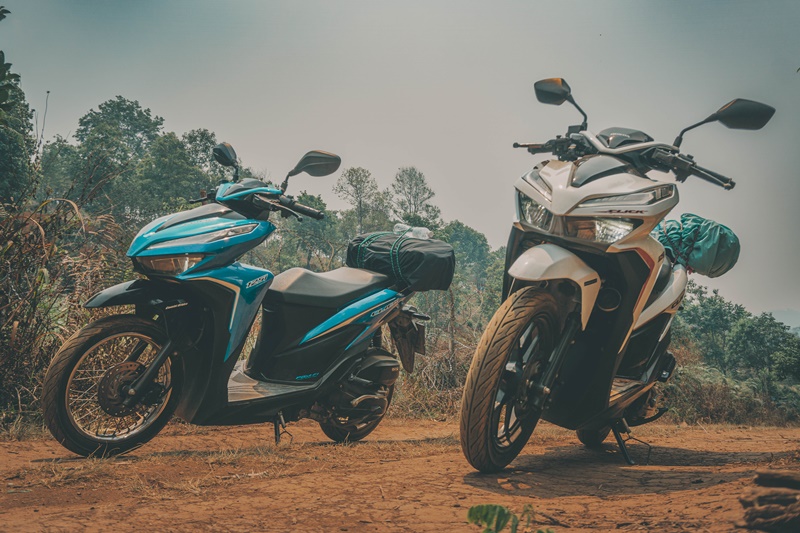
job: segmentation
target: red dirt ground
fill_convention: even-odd
[[[481,531],[465,522],[468,507],[483,503],[503,504],[519,514],[527,503],[537,512],[537,525],[561,531],[599,530],[692,531],[731,531],[744,514],[737,498],[749,488],[755,469],[800,469],[800,428],[680,427],[663,425],[641,428],[636,435],[654,445],[648,461],[644,445],[632,444],[632,454],[641,465],[627,466],[609,441],[604,451],[591,451],[580,446],[573,433],[542,424],[520,457],[499,475],[482,475],[473,471],[461,455],[455,422],[389,419],[362,444],[330,445],[316,425],[308,421],[290,426],[294,442],[273,446],[270,426],[200,429],[175,423],[152,442],[129,455],[113,459],[79,459],[50,439],[0,442],[0,530],[70,531],[74,530],[287,531]]]

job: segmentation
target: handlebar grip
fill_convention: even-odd
[[[515,148],[525,148],[529,151],[534,150],[540,150],[544,149],[545,145],[537,143],[519,143],[515,142],[512,146]]]
[[[692,174],[708,182],[722,187],[727,190],[733,189],[735,185],[734,181],[722,175],[698,166],[695,166],[692,170]]]
[[[297,203],[293,198],[281,195],[279,199],[280,204],[300,214],[308,216],[317,220],[322,220],[325,216],[322,212],[305,205]]]
[[[325,214],[320,211],[304,205],[298,203],[294,203],[290,208],[301,214],[308,216],[317,220],[321,220],[325,218]]]

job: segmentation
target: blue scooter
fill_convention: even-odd
[[[128,307],[132,314],[114,314],[91,323],[69,338],[52,361],[44,380],[43,407],[46,424],[59,443],[77,454],[106,456],[123,453],[150,441],[175,414],[190,423],[201,425],[230,425],[272,422],[277,443],[287,422],[309,417],[317,421],[326,435],[334,441],[360,440],[376,428],[387,411],[401,364],[382,344],[382,326],[388,324],[406,370],[412,370],[414,353],[424,353],[424,328],[420,323],[428,318],[405,304],[414,293],[388,276],[364,269],[344,267],[320,274],[296,267],[279,274],[237,262],[244,253],[260,244],[276,229],[269,219],[274,212],[286,217],[323,219],[324,214],[285,195],[289,178],[303,172],[313,176],[331,175],[342,163],[335,154],[318,151],[307,152],[277,190],[256,179],[240,179],[236,153],[228,143],[213,148],[216,161],[234,169],[234,181],[224,182],[210,195],[194,201],[205,205],[158,219],[143,227],[126,252],[143,278],[113,286],[91,297],[85,308]],[[248,333],[261,312],[261,328],[254,348],[242,358]]]

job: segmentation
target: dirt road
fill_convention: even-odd
[[[36,530],[67,531],[85,528],[97,530],[330,531],[481,531],[465,522],[469,506],[484,503],[500,503],[519,513],[526,504],[534,506],[539,526],[558,530],[730,531],[743,514],[737,498],[749,485],[754,470],[765,468],[800,469],[800,428],[677,427],[664,425],[641,428],[636,435],[654,445],[646,466],[646,447],[634,443],[631,454],[643,464],[629,468],[610,443],[600,452],[582,449],[572,433],[545,425],[538,428],[531,442],[509,469],[498,475],[478,475],[461,456],[455,423],[389,419],[364,444],[330,445],[315,424],[306,422],[290,426],[294,442],[273,446],[270,426],[200,429],[177,424],[132,455],[106,460],[80,460],[49,439],[0,442],[0,531]]]

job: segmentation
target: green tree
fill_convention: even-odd
[[[76,183],[74,178],[78,175],[81,164],[81,156],[78,146],[71,144],[64,137],[57,135],[54,139],[44,144],[42,148],[41,165],[43,182],[44,186],[39,198],[43,201],[49,197],[73,198],[76,193],[75,189]]]
[[[11,72],[11,63],[6,63],[4,51],[0,51],[0,200],[0,205],[9,203],[20,198],[32,186],[31,177],[31,157],[34,151],[35,140],[33,136],[32,112],[19,85],[20,78],[18,74]],[[4,20],[10,12],[4,6],[0,6],[0,20]]]
[[[676,326],[674,338],[680,343],[692,342],[702,355],[703,359],[723,370],[726,370],[726,357],[729,345],[729,338],[727,334],[739,320],[746,318],[749,314],[744,307],[727,300],[720,295],[718,290],[713,290],[710,295],[707,288],[690,281],[687,290],[687,298],[684,304],[684,308],[680,315],[680,319]]]
[[[484,323],[488,323],[491,318],[502,302],[502,294],[503,280],[505,273],[506,247],[504,246],[491,252],[488,257],[487,262],[484,291],[485,295],[483,302],[482,316]]]
[[[109,154],[115,163],[124,165],[132,160],[139,160],[143,158],[149,145],[157,139],[162,129],[164,119],[153,115],[150,109],[143,109],[138,101],[129,100],[120,96],[100,104],[97,110],[93,109],[79,119],[79,125],[74,137],[90,151],[100,150]]]
[[[346,244],[340,237],[337,231],[338,219],[327,211],[327,206],[320,195],[311,195],[304,191],[296,198],[298,202],[318,210],[325,214],[325,218],[318,220],[304,216],[302,221],[298,221],[292,217],[288,218],[284,224],[281,239],[285,241],[284,249],[294,250],[296,258],[287,267],[302,265],[311,270],[322,271],[330,270]]]
[[[191,157],[184,144],[174,133],[170,132],[156,137],[149,146],[145,155],[134,171],[123,176],[116,188],[118,202],[122,200],[127,215],[141,222],[145,222],[155,217],[170,213],[185,204],[187,200],[197,197],[200,190],[212,188],[214,183],[201,169],[194,165]]]
[[[773,381],[789,377],[800,378],[800,343],[796,337],[790,333],[788,326],[776,320],[771,313],[763,313],[758,316],[746,316],[737,321],[727,334],[727,342],[728,350],[725,355],[725,365],[732,373],[747,377],[751,375],[758,378],[765,392],[771,392]]]
[[[391,186],[394,198],[393,211],[397,218],[412,226],[423,226],[434,230],[440,227],[441,223],[440,216],[440,209],[430,202],[435,194],[428,184],[424,174],[415,167],[400,167]]]
[[[0,125],[0,204],[7,204],[14,203],[33,187],[32,178],[33,167],[31,163],[35,142],[33,135],[32,113],[26,101],[24,92],[15,84],[5,86],[2,90],[7,96],[0,109],[3,113]]]
[[[457,259],[457,268],[465,281],[477,289],[482,290],[485,281],[490,249],[485,235],[455,219],[448,223],[437,233],[437,237],[449,243],[454,249]]]
[[[379,195],[379,190],[376,182],[369,171],[361,167],[351,167],[344,170],[333,189],[338,196],[348,202],[352,206],[357,234],[365,233],[365,221],[373,208],[372,204]]]
[[[201,170],[210,177],[213,181],[220,181],[226,179],[226,173],[225,168],[215,162],[212,155],[212,150],[218,143],[215,133],[203,128],[191,130],[183,134],[181,138],[184,144],[187,153],[192,164]]]

